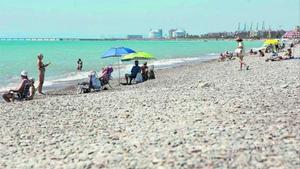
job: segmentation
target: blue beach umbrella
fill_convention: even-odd
[[[118,63],[119,71],[119,85],[120,83],[120,58],[124,55],[130,54],[132,53],[136,53],[135,51],[129,48],[123,47],[118,47],[116,48],[111,48],[104,53],[102,57],[103,58],[118,57],[119,59]]]
[[[122,55],[126,55],[132,53],[136,53],[135,51],[129,48],[121,47],[117,47],[119,48],[111,48],[103,54],[102,58],[117,57],[121,57]]]

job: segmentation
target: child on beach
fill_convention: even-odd
[[[242,70],[243,65],[246,66],[246,70],[249,70],[249,65],[248,67],[244,61],[243,62],[244,52],[245,54],[244,49],[244,47],[242,38],[239,37],[235,40],[238,42],[238,46],[236,50],[235,51],[236,54],[240,61],[239,60],[240,64],[240,70]]]

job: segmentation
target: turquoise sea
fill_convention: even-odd
[[[111,47],[118,47],[122,46],[131,48],[137,51],[144,51],[153,54],[157,59],[149,62],[157,68],[187,62],[193,62],[196,60],[204,60],[216,58],[218,57],[219,53],[226,51],[233,51],[237,45],[235,41],[158,41],[0,41],[0,91],[12,87],[16,86],[19,80],[19,73],[23,70],[28,71],[29,75],[37,80],[37,67],[36,65],[37,53],[44,53],[44,63],[51,62],[52,64],[47,68],[46,75],[46,81],[45,85],[50,86],[65,81],[77,80],[87,77],[88,72],[92,70],[100,71],[101,68],[106,65],[116,65],[119,59],[115,58],[101,59],[101,55],[108,49]],[[257,48],[262,46],[262,41],[245,41],[246,50],[253,48]],[[83,72],[80,73],[76,72],[77,61],[79,57],[83,60]],[[122,63],[122,73],[129,71],[131,62]]]

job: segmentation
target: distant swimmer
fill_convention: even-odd
[[[44,84],[44,80],[46,68],[48,66],[52,63],[49,62],[48,64],[44,64],[42,60],[43,60],[43,54],[38,54],[37,58],[38,58],[37,64],[38,68],[39,76],[38,93],[41,94],[45,95],[44,94],[42,91],[43,85]]]
[[[80,71],[82,70],[83,64],[82,60],[79,58],[77,62],[77,70]]]

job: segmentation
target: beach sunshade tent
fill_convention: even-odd
[[[294,31],[289,31],[284,34],[283,37],[283,38],[290,39],[300,39],[300,29],[299,31],[297,30],[292,30]]]
[[[126,61],[139,60],[146,60],[155,59],[153,55],[149,53],[143,52],[135,52],[137,53],[132,53],[124,56],[122,57],[122,61]]]
[[[135,53],[135,51],[129,48],[123,47],[118,47],[116,48],[111,48],[104,53],[102,57],[103,58],[107,58],[116,57],[120,58],[124,55],[130,54],[131,53]],[[120,60],[118,60],[119,78],[119,85],[120,83]]]
[[[280,43],[280,41],[276,39],[268,39],[264,41],[264,44],[267,45],[275,45]]]
[[[120,56],[126,55],[131,53],[135,53],[135,51],[129,48],[121,47],[117,47],[119,48],[112,48],[107,51],[103,54],[102,58],[117,57],[122,57]]]

